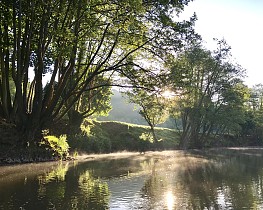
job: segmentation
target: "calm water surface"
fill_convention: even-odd
[[[116,154],[108,156],[89,157],[83,160],[76,162],[29,164],[16,166],[0,166],[0,209],[6,210],[23,209],[29,210],[54,209],[96,210],[111,209],[117,210],[134,209],[150,210],[201,209],[263,209],[263,148],[236,149],[232,148],[214,150],[185,152],[181,151],[153,152],[143,154]]]

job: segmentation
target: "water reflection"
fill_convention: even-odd
[[[76,199],[75,200],[78,205],[76,205],[77,209],[108,209],[109,199],[109,191],[107,183],[102,181],[98,178],[94,178],[91,171],[85,171],[84,173],[80,175],[78,181],[79,187],[81,194],[81,196]]]
[[[238,153],[231,151],[227,154],[222,155],[222,151],[221,150],[217,156],[213,150],[213,157],[211,154],[207,154],[202,157],[200,155],[192,154],[184,159],[184,160],[179,168],[176,160],[174,164],[167,160],[163,161],[161,160],[153,166],[153,170],[150,177],[145,183],[143,191],[151,200],[150,204],[153,209],[164,204],[157,198],[160,198],[160,192],[168,190],[173,186],[173,207],[167,206],[162,208],[171,209],[262,209],[262,162],[262,157],[257,155],[262,153],[261,152],[254,156],[252,150],[250,154]],[[168,197],[172,197],[170,192]]]
[[[167,208],[168,210],[172,210],[175,208],[173,208],[175,201],[175,197],[172,192],[173,191],[169,191],[166,193],[166,198]]]
[[[118,210],[133,209],[164,209],[168,210],[189,209],[263,209],[263,164],[262,149],[223,149],[215,150],[185,152],[173,151],[162,153],[158,152],[124,157],[97,159],[76,163],[69,162],[36,164],[9,167],[0,167],[0,209],[6,210],[11,209],[74,209],[78,210],[87,209],[101,210],[106,209]]]
[[[24,179],[28,181],[24,182],[17,182],[15,186],[12,185],[12,178],[5,186],[4,180],[5,176],[1,177],[0,186],[0,209],[54,209],[108,209],[109,199],[109,194],[108,187],[106,182],[102,182],[99,178],[95,178],[90,170],[82,171],[78,173],[78,168],[71,165],[71,169],[68,163],[60,163],[54,166],[49,166],[42,174],[35,176],[29,176],[26,173]],[[22,177],[25,174],[21,173]]]

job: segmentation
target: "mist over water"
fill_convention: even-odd
[[[6,210],[11,209],[112,209],[165,209],[169,210],[180,209],[263,209],[263,179],[263,150],[259,148],[233,148],[231,149],[215,149],[202,151],[196,150],[186,152],[182,151],[149,152],[145,154],[133,153],[118,153],[107,155],[84,155],[74,162],[61,162],[29,164],[14,166],[0,166],[0,209]]]

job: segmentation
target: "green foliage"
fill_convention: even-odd
[[[76,151],[82,152],[95,153],[104,153],[111,152],[111,142],[109,138],[107,133],[102,129],[94,124],[94,122],[90,120],[85,119],[82,124],[81,127],[81,131],[76,134],[70,134],[68,140],[69,138],[69,143],[71,148]]]
[[[250,90],[248,95],[248,99],[246,103],[246,111],[244,112],[245,118],[244,122],[240,123],[240,125],[242,129],[239,137],[241,144],[245,145],[249,145],[253,146],[258,145],[263,145],[263,105],[263,88],[262,84],[258,84],[253,87]]]
[[[242,68],[231,60],[230,48],[223,40],[217,42],[218,48],[216,51],[212,52],[205,49],[199,44],[191,46],[175,58],[169,57],[173,60],[167,60],[167,65],[170,69],[170,82],[169,86],[175,94],[173,105],[171,109],[171,115],[176,118],[179,116],[182,124],[181,145],[184,148],[192,147],[197,148],[203,147],[206,143],[207,139],[213,135],[226,134],[233,134],[237,135],[241,130],[240,123],[244,122],[244,105],[247,99],[248,91],[247,87],[242,83],[241,78],[244,72]]]
[[[68,152],[70,147],[67,141],[67,137],[66,135],[62,135],[58,138],[55,136],[45,136],[43,141],[40,144],[47,146],[49,149],[53,151],[53,155],[60,157],[62,159],[64,157],[68,156]]]
[[[110,103],[112,107],[111,111],[110,111],[108,116],[103,116],[97,117],[97,120],[102,121],[117,121],[135,124],[142,125],[148,125],[148,124],[145,120],[138,112],[139,106],[136,104],[128,102],[128,100],[127,96],[116,90],[113,90],[113,95],[112,95]],[[170,118],[163,123],[158,124],[157,127],[172,128],[176,127],[175,126],[173,120]]]
[[[108,135],[102,128],[95,126],[91,129],[91,135],[89,137],[89,141],[91,141],[92,145],[91,150],[97,153],[109,153],[111,150],[111,143],[110,139]]]
[[[142,133],[140,137],[139,138],[144,141],[154,142],[153,141],[153,137],[151,133],[147,132],[146,133]]]
[[[157,142],[157,138],[154,129],[158,123],[159,124],[163,123],[167,120],[169,116],[167,108],[169,106],[167,106],[165,98],[158,94],[158,93],[146,91],[147,90],[137,89],[133,89],[133,90],[129,92],[125,92],[125,93],[128,97],[130,102],[137,104],[139,107],[139,114],[143,117],[150,127],[153,138],[154,143],[155,143]]]
[[[73,206],[75,206],[79,209],[86,209],[84,208],[93,209],[108,209],[110,195],[109,188],[107,182],[95,177],[92,172],[92,171],[87,170],[79,176],[78,181],[78,185],[80,190],[81,190],[80,194],[81,196],[80,197],[76,197],[75,203],[77,203]],[[95,197],[96,199],[93,198]]]
[[[83,92],[83,93],[73,107],[73,109],[83,118],[81,119],[86,118],[91,116],[94,117],[100,116],[104,116],[108,115],[109,111],[111,110],[110,99],[112,94],[111,89],[111,88],[106,86],[104,87],[96,88],[93,90],[94,87],[106,84],[109,82],[107,78],[100,77],[98,76],[92,83],[89,88],[91,89],[91,90]]]
[[[30,141],[39,141],[38,136],[43,128],[52,122],[62,119],[71,109],[84,117],[94,115],[107,114],[110,108],[109,103],[110,87],[114,85],[119,86],[126,86],[129,82],[136,86],[155,86],[149,78],[156,77],[156,73],[151,69],[145,69],[140,61],[162,56],[170,49],[168,45],[172,42],[179,47],[185,40],[186,35],[193,34],[193,20],[177,24],[172,17],[180,12],[189,1],[159,1],[123,0],[119,1],[107,0],[103,1],[99,0],[86,1],[80,0],[63,1],[59,0],[33,1],[0,1],[0,58],[1,62],[0,69],[0,116],[15,124],[21,132],[25,142]],[[44,77],[49,73],[51,77],[44,90]],[[12,84],[15,84],[15,95],[13,91]],[[69,119],[74,115],[69,114]]]
[[[60,181],[65,181],[66,174],[69,168],[68,164],[63,164],[63,162],[60,162],[57,166],[57,167],[52,170],[48,172],[43,175],[39,175],[38,178],[40,182],[41,185],[45,185],[46,184],[51,182],[55,180]],[[42,187],[44,186],[40,186]]]
[[[153,145],[153,141],[151,132],[149,126],[141,126],[132,124],[117,122],[110,121],[106,121],[102,122],[94,121],[87,123],[87,121],[84,121],[81,134],[71,135],[68,138],[71,149],[76,151],[90,153],[105,153],[123,151],[145,151],[153,149],[174,149],[178,147],[178,133],[174,130],[162,128],[156,128],[156,133],[160,139],[158,139],[157,146]]]

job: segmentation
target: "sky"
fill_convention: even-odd
[[[198,19],[195,25],[196,32],[200,34],[205,42],[207,48],[213,50],[213,38],[223,39],[224,38],[231,47],[232,56],[234,57],[237,63],[247,70],[247,76],[244,80],[246,85],[250,87],[256,84],[263,83],[263,0],[195,0],[186,7],[180,17],[188,19],[195,11]]]

